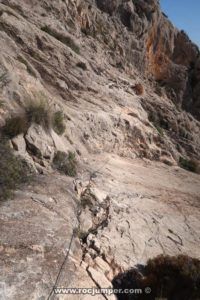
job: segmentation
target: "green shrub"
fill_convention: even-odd
[[[19,187],[20,185],[25,183],[30,179],[31,171],[27,164],[22,158],[15,156],[12,150],[6,141],[1,141],[0,144],[0,200],[5,200],[10,197],[12,196],[12,194],[13,190]]]
[[[43,101],[38,101],[40,102],[31,102],[24,108],[25,110],[26,117],[29,124],[35,123],[42,126],[44,129],[48,130],[50,129],[52,124],[52,120],[51,111],[48,105]]]
[[[53,164],[56,169],[62,173],[64,173],[64,174],[72,177],[76,176],[77,172],[77,161],[74,153],[70,151],[67,153],[60,151],[58,151],[55,155],[53,160]]]
[[[66,127],[64,123],[64,117],[62,112],[60,111],[58,111],[54,113],[52,119],[52,126],[55,132],[60,135],[64,133]]]
[[[25,134],[33,122],[41,126],[46,130],[50,130],[53,126],[54,131],[58,134],[63,134],[65,130],[64,118],[63,114],[60,110],[52,114],[51,107],[43,101],[38,102],[31,102],[23,108],[23,112],[18,112],[20,113],[11,116],[5,120],[5,125],[1,129],[2,134],[8,138],[12,138],[22,133]]]
[[[198,300],[200,293],[200,260],[184,255],[174,256],[160,255],[155,258],[149,260],[146,265],[141,267],[138,269],[131,269],[124,273],[119,274],[114,278],[113,283],[114,288],[119,289],[142,289],[143,292],[147,286],[151,289],[151,293],[147,294],[144,292],[139,295],[130,295],[126,298],[121,294],[117,295],[119,300],[126,299],[154,300],[157,299],[182,300]]]
[[[12,138],[18,135],[19,134],[24,133],[28,130],[29,124],[28,126],[28,121],[25,114],[20,114],[18,115],[9,117],[11,118],[6,119],[5,123],[1,130],[4,136],[6,136],[10,138]]]
[[[0,100],[0,109],[4,107],[5,103],[4,101]]]
[[[159,134],[159,135],[163,137],[164,135],[163,129],[162,129],[159,125],[155,124],[154,125],[157,130]]]
[[[22,133],[25,134],[32,123],[35,123],[41,125],[45,130],[49,130],[51,128],[52,124],[52,114],[49,107],[42,101],[38,102],[30,102],[28,105],[24,107],[22,111],[17,114],[12,115],[8,118],[5,120],[5,124],[4,125],[1,129],[1,133],[2,133],[4,137],[12,138]]]
[[[197,173],[197,169],[198,169],[197,163],[193,160],[189,160],[182,157],[180,157],[179,160],[179,166],[186,170],[190,171],[191,172]]]

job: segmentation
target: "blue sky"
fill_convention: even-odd
[[[190,39],[194,42],[200,47],[200,0],[160,0],[161,7],[163,12],[167,15],[172,22],[177,28],[182,29],[189,35]]]

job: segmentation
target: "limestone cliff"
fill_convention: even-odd
[[[44,122],[26,113],[26,122],[14,124],[6,139],[15,155],[23,158],[34,173],[33,181],[15,191],[14,198],[0,202],[1,242],[0,246],[1,262],[0,289],[4,299],[47,299],[54,285],[68,287],[107,287],[118,273],[161,253],[172,255],[182,253],[199,258],[200,226],[199,204],[200,140],[200,64],[199,49],[183,31],[178,31],[162,11],[157,0],[61,0],[0,0],[0,133],[1,142],[5,137],[5,129],[12,120],[19,120],[31,103],[42,103],[51,114],[62,113],[64,125],[61,133],[52,126],[46,128]],[[77,175],[72,179],[67,172],[58,173],[55,169],[55,157],[57,153],[75,155],[78,166]],[[50,294],[56,299],[90,299],[87,294],[76,298],[72,295],[58,296]],[[91,299],[105,299],[105,295],[97,295]],[[185,171],[181,166],[197,173]]]

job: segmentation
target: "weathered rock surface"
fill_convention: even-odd
[[[178,254],[190,254],[191,256],[199,258],[199,253],[198,244],[200,240],[199,205],[199,194],[200,190],[199,181],[199,175],[191,175],[189,180],[187,172],[179,168],[175,167],[164,166],[160,163],[154,164],[137,160],[132,161],[124,159],[111,155],[105,165],[101,170],[99,175],[93,181],[94,186],[101,187],[103,191],[109,194],[110,200],[110,213],[107,226],[99,228],[93,239],[98,240],[99,246],[95,256],[101,256],[105,258],[111,256],[118,266],[125,270],[130,267],[139,263],[146,263],[147,259],[162,253],[171,255]],[[97,163],[96,158],[91,162],[98,169],[103,163],[99,156]],[[91,238],[88,247],[95,248]]]
[[[0,33],[2,45],[1,54],[2,96],[5,102],[5,108],[10,112],[32,100],[45,99],[56,109],[60,109],[64,112],[67,123],[67,130],[62,142],[58,141],[60,149],[67,143],[80,153],[104,151],[114,152],[124,156],[133,157],[137,156],[158,159],[163,155],[173,164],[173,160],[177,161],[180,155],[197,157],[199,152],[199,123],[178,109],[182,105],[197,116],[198,110],[198,86],[198,60],[195,60],[198,50],[187,38],[183,33],[179,33],[159,10],[158,1],[153,1],[146,4],[142,1],[137,1],[134,6],[132,1],[127,2],[119,1],[107,2],[101,1],[100,7],[107,6],[112,10],[112,14],[101,13],[94,2],[72,1],[45,4],[40,1],[35,3],[33,7],[30,1],[25,2],[1,1],[0,6],[1,15],[0,22],[2,29]],[[190,64],[194,64],[193,76],[194,90],[194,98],[189,86],[187,71]],[[120,20],[124,11],[128,12],[133,23],[133,32]],[[143,82],[145,93],[137,96],[132,88],[137,81]],[[162,81],[162,86],[147,81],[151,77]],[[80,62],[87,65],[86,69],[78,68]],[[164,137],[158,132],[159,128],[167,133]],[[180,49],[187,49],[187,57]],[[42,146],[39,152],[48,150]],[[161,60],[160,55],[168,55]],[[153,110],[154,119],[150,118]],[[50,16],[45,10],[51,11]],[[0,118],[5,118],[3,113]]]
[[[51,111],[63,111],[66,130],[60,137],[52,129],[48,132],[38,125],[32,124],[26,133],[13,138],[10,143],[15,151],[26,159],[37,173],[37,179],[17,192],[14,198],[1,203],[0,216],[1,229],[0,236],[1,271],[0,278],[0,299],[28,299],[40,299],[46,299],[51,291],[68,249],[73,231],[74,235],[69,257],[63,267],[56,285],[60,287],[106,287],[120,271],[145,262],[148,258],[161,253],[172,254],[184,253],[199,258],[200,226],[199,203],[200,195],[199,175],[187,172],[177,167],[180,157],[194,160],[198,166],[200,158],[200,70],[199,49],[192,43],[184,32],[179,32],[159,9],[159,1],[87,0],[44,1],[0,0],[0,125],[4,124],[6,118],[21,109],[31,101],[44,101],[49,103]],[[52,157],[57,150],[76,153],[80,171],[74,181],[58,174],[51,167]],[[105,299],[105,295],[54,295],[54,299]],[[137,90],[138,83],[141,89]]]
[[[51,289],[69,246],[70,240],[77,218],[77,205],[71,187],[71,182],[65,178],[58,175],[56,177],[40,176],[33,184],[22,191],[17,191],[14,199],[7,202],[1,203],[0,221],[1,225],[1,236],[0,257],[1,273],[0,277],[1,287],[1,299],[46,299]],[[72,262],[68,261],[66,268],[68,275],[62,278],[63,285],[68,284],[73,277],[74,269]],[[70,252],[76,257],[80,257],[81,253],[79,244],[74,241]]]
[[[25,137],[26,142],[29,152],[30,152],[35,156],[39,158],[45,158],[51,160],[53,160],[52,159],[54,152],[54,145],[53,141],[50,136],[41,126],[34,124],[28,129],[28,131]]]

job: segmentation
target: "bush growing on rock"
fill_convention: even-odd
[[[60,135],[64,133],[66,127],[64,123],[64,117],[62,112],[60,111],[58,111],[53,114],[52,122],[52,126],[55,132]]]
[[[159,135],[163,137],[164,135],[163,129],[162,129],[159,125],[155,124],[154,125],[157,130],[159,134]]]
[[[6,136],[10,138],[12,138],[22,133],[25,133],[28,129],[29,126],[28,121],[25,114],[18,114],[20,115],[16,115],[9,117],[11,118],[6,119],[5,123],[1,130],[4,136]]]
[[[197,162],[194,160],[189,160],[182,157],[180,157],[179,160],[179,166],[184,169],[191,172],[197,173],[199,172],[198,168],[199,169]]]
[[[5,103],[4,101],[0,100],[0,109],[4,107]]]
[[[7,141],[3,140],[0,143],[0,200],[5,200],[11,196],[14,189],[18,188],[20,185],[25,183],[30,179],[31,171],[29,167],[25,161],[21,158],[15,156],[12,150],[9,146]]]
[[[35,123],[42,126],[44,129],[48,130],[51,128],[52,122],[51,111],[47,104],[43,101],[38,101],[40,102],[30,102],[25,108],[25,113],[27,120],[29,124]]]
[[[181,255],[173,257],[160,255],[156,258],[149,260],[146,267],[146,276],[149,278],[153,278],[152,281],[153,292],[159,296],[160,291],[163,286],[163,295],[169,299],[183,300],[184,299],[195,299],[200,293],[200,261],[196,259],[187,256]],[[193,294],[194,297],[191,297],[192,292]]]
[[[2,134],[8,138],[12,138],[22,133],[25,134],[30,126],[34,123],[39,125],[43,127],[44,129],[48,131],[52,128],[57,134],[61,135],[65,130],[64,117],[62,112],[60,111],[53,113],[50,108],[49,105],[42,101],[37,102],[31,102],[26,106],[18,113],[11,116],[5,120],[5,124],[1,129]]]
[[[117,295],[118,300],[127,299],[138,299],[145,300],[143,299],[153,300],[157,299],[184,300],[198,300],[200,293],[200,260],[185,255],[173,256],[167,256],[162,255],[149,260],[145,266],[139,270],[137,269],[132,269],[115,277],[113,281],[114,288],[131,289],[139,288],[145,291],[145,287],[150,287],[152,293],[148,294],[143,293],[139,295],[122,295],[124,294]]]
[[[70,151],[67,153],[60,151],[58,151],[55,155],[53,159],[53,164],[56,169],[62,173],[64,173],[64,174],[72,177],[76,176],[77,172],[77,161],[74,153]]]

